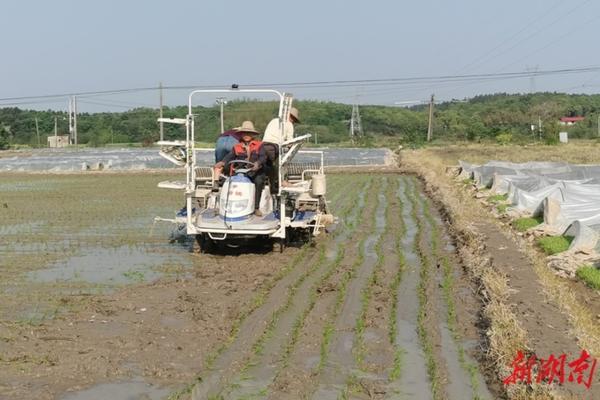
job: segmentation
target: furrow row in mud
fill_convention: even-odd
[[[414,399],[432,399],[433,397],[427,374],[427,359],[420,342],[418,332],[420,307],[419,306],[417,289],[419,285],[421,273],[421,264],[419,256],[416,250],[418,246],[417,241],[422,233],[417,218],[419,211],[418,205],[414,198],[415,187],[413,178],[402,176],[400,180],[399,197],[403,207],[402,211],[403,227],[403,235],[400,241],[402,269],[401,279],[398,278],[396,297],[396,325],[394,342],[396,348],[394,356],[394,365],[389,386],[389,392],[397,396]]]
[[[403,178],[396,179],[395,198],[397,202],[397,212],[392,213],[392,218],[396,218],[393,224],[394,236],[394,248],[389,253],[395,252],[397,262],[396,271],[394,277],[390,280],[389,291],[390,305],[389,314],[388,335],[390,344],[393,350],[393,364],[389,374],[389,382],[393,382],[400,378],[402,370],[402,361],[405,350],[398,343],[398,310],[400,305],[398,303],[398,292],[406,265],[406,261],[403,248],[403,240],[405,240],[407,229],[403,211],[408,205],[404,202],[401,194],[404,189]]]
[[[273,317],[282,304],[281,299],[286,298],[291,289],[306,277],[314,265],[313,261],[318,257],[318,253],[306,245],[298,255],[287,264],[282,270],[282,276],[267,292],[260,294],[252,304],[252,310],[247,312],[237,325],[229,341],[219,348],[209,360],[199,378],[200,382],[193,387],[192,394],[192,399],[202,399],[219,392],[232,376],[244,366],[245,362],[252,353],[254,347],[264,333]],[[340,212],[344,216],[353,210],[354,201],[349,197],[341,197]],[[358,197],[362,194],[361,185],[356,185],[350,192]],[[336,239],[328,238],[318,245],[326,249],[331,240]]]
[[[357,226],[356,222],[359,214],[359,210],[364,207],[364,197],[360,196],[357,209],[349,219],[350,223],[342,233],[335,238],[335,257],[325,255],[325,248],[321,248],[320,257],[308,276],[295,286],[286,303],[272,321],[254,349],[255,353],[241,371],[223,391],[221,395],[224,399],[253,398],[260,398],[268,394],[268,386],[272,384],[277,373],[287,361],[288,356],[296,342],[299,329],[302,325],[305,318],[315,304],[317,290],[332,273],[344,254],[344,243],[350,238]]]
[[[279,372],[270,388],[268,399],[287,399],[308,398],[314,386],[317,374],[326,359],[327,344],[332,332],[330,325],[343,299],[346,285],[351,276],[352,269],[359,255],[358,247],[352,244],[363,240],[365,233],[363,229],[365,216],[370,214],[375,210],[374,202],[375,192],[370,190],[365,204],[356,205],[361,210],[359,219],[353,222],[354,233],[347,241],[348,245],[339,248],[335,261],[324,279],[312,288],[310,306],[302,317],[302,326],[294,330],[291,343],[295,344],[286,354],[284,368]]]
[[[431,251],[436,260],[437,267],[435,285],[442,289],[441,296],[442,301],[438,303],[437,313],[440,317],[438,321],[441,338],[441,348],[442,356],[446,363],[448,376],[447,381],[448,399],[460,399],[469,397],[469,393],[473,399],[491,399],[492,397],[478,368],[476,362],[471,359],[466,352],[463,340],[458,330],[457,312],[454,289],[454,285],[456,270],[455,265],[451,263],[451,256],[446,249],[448,245],[444,246],[447,237],[442,236],[442,222],[435,209],[430,208],[428,199],[422,199],[424,216],[430,227],[431,236]]]
[[[385,196],[380,195],[380,204],[385,204],[385,210],[384,214],[385,226],[379,237],[375,247],[376,263],[367,286],[361,291],[361,311],[356,321],[355,334],[355,341],[353,351],[356,360],[357,372],[348,378],[341,398],[362,398],[377,399],[384,398],[388,393],[387,383],[393,371],[395,350],[391,335],[395,328],[391,325],[396,323],[393,314],[394,307],[392,303],[394,286],[390,283],[397,278],[400,265],[396,246],[400,233],[401,219],[401,208],[397,197],[398,185],[397,179],[386,179],[384,185],[386,189]]]
[[[380,177],[378,184],[379,190],[375,203],[375,212],[372,214],[368,236],[361,241],[359,249],[359,256],[351,280],[347,283],[343,302],[340,311],[335,320],[333,335],[327,354],[327,358],[320,373],[316,390],[312,398],[317,399],[336,399],[353,379],[358,370],[355,358],[351,352],[355,341],[356,322],[361,312],[363,301],[361,294],[368,285],[377,261],[375,247],[385,227],[385,196]]]
[[[414,190],[413,204],[421,210],[416,216],[418,227],[416,249],[421,259],[421,278],[418,289],[419,305],[418,331],[427,361],[427,366],[433,397],[438,399],[490,398],[490,393],[484,390],[483,380],[478,373],[474,363],[468,360],[454,324],[456,322],[455,307],[452,290],[452,271],[447,257],[442,249],[441,222],[435,211],[431,209],[429,200],[422,195],[420,190]]]
[[[431,227],[427,222],[424,215],[427,206],[419,192],[419,186],[413,180],[413,187],[411,199],[418,228],[415,244],[415,251],[419,254],[421,264],[420,277],[417,293],[419,301],[418,330],[420,341],[425,353],[427,364],[427,370],[434,400],[447,398],[446,388],[444,384],[447,378],[446,367],[439,353],[441,346],[441,336],[438,327],[438,317],[437,312],[439,301],[435,286],[435,275],[432,279],[434,262],[431,245]]]
[[[295,265],[291,265],[292,271],[273,288],[262,305],[255,310],[244,322],[239,328],[237,337],[227,349],[218,358],[214,365],[194,388],[192,394],[192,399],[217,398],[222,397],[222,392],[237,374],[247,369],[249,360],[265,348],[265,341],[271,336],[282,314],[293,304],[292,300],[304,281],[313,274],[324,260],[330,257],[328,253],[330,249],[340,245],[347,231],[346,225],[318,245],[319,250],[315,251],[307,246],[302,250],[310,254],[303,258]],[[343,203],[340,208],[340,215],[351,220],[356,219],[355,205],[356,198],[362,199],[366,182],[363,178],[364,185],[358,185],[350,190],[351,197],[342,198]]]
[[[353,176],[354,183],[344,195],[335,196],[333,203],[338,202],[339,227],[318,244],[316,250],[306,246],[297,256],[291,267],[237,329],[237,338],[215,359],[213,368],[207,371],[193,392],[193,399],[368,399],[487,399],[492,398],[476,365],[466,350],[468,343],[462,338],[456,308],[455,278],[460,281],[460,273],[441,220],[413,176],[368,176]]]

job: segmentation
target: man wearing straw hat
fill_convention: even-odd
[[[294,124],[300,122],[298,108],[291,107],[289,115],[289,120],[284,122],[283,127],[283,132],[280,131],[279,122],[278,118],[272,119],[268,125],[267,125],[263,139],[263,145],[267,158],[267,173],[269,177],[271,193],[274,194],[278,193],[278,188],[279,184],[278,179],[278,175],[279,165],[278,161],[279,153],[279,147],[282,143],[293,139],[294,135]]]
[[[234,129],[241,134],[241,139],[223,159],[214,165],[216,177],[222,172],[224,167],[232,160],[244,160],[254,163],[250,171],[247,175],[253,182],[255,186],[255,215],[263,216],[259,209],[261,195],[264,187],[266,178],[264,169],[267,159],[265,152],[262,146],[262,142],[255,137],[261,133],[255,130],[253,121],[244,121],[241,126]],[[233,171],[232,165],[228,173]]]

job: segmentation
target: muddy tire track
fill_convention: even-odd
[[[397,378],[392,381],[389,386],[391,393],[408,398],[421,399],[432,399],[433,397],[427,376],[427,363],[426,356],[420,344],[418,333],[418,321],[419,309],[417,288],[419,284],[421,272],[421,265],[420,258],[416,251],[418,234],[417,215],[419,211],[417,203],[413,201],[414,181],[411,177],[400,177],[399,197],[403,205],[402,214],[405,234],[401,241],[402,256],[404,263],[402,278],[397,290],[397,324],[395,341],[396,347]]]
[[[340,250],[332,267],[330,275],[314,289],[315,302],[305,316],[303,324],[298,333],[298,338],[289,352],[283,368],[277,375],[269,391],[269,399],[288,399],[306,398],[311,392],[318,371],[324,361],[328,331],[327,327],[336,312],[336,303],[344,289],[345,283],[350,277],[359,252],[357,246],[343,246]],[[374,196],[370,193],[365,205],[359,205],[360,215],[353,223],[355,227],[353,234],[347,242],[352,243],[360,242],[364,236],[364,232],[359,228],[365,216],[371,213],[374,208],[373,204]]]
[[[340,312],[336,317],[331,343],[327,352],[327,359],[319,375],[318,384],[313,399],[337,399],[340,394],[358,371],[355,358],[352,353],[355,341],[357,317],[359,318],[362,306],[361,294],[369,282],[377,262],[375,247],[385,228],[385,204],[385,194],[381,184],[376,184],[380,189],[377,195],[374,212],[371,217],[369,233],[359,246],[359,250],[364,256],[359,258],[360,262],[347,285],[345,296]]]
[[[357,344],[356,352],[360,353],[357,361],[363,374],[360,383],[363,392],[371,398],[380,398],[387,393],[387,384],[394,368],[395,346],[394,337],[396,320],[394,316],[397,310],[393,305],[395,298],[393,291],[397,288],[392,284],[401,272],[400,254],[397,247],[403,224],[401,218],[402,205],[397,195],[399,185],[397,177],[390,177],[385,196],[386,205],[385,215],[386,223],[384,231],[376,247],[378,261],[370,283],[370,295],[364,309],[364,334],[356,337],[361,339]]]

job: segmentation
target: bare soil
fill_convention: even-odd
[[[103,382],[117,381],[134,377],[143,377],[159,386],[166,385],[172,388],[187,384],[195,379],[198,371],[215,348],[216,344],[227,341],[234,324],[253,296],[274,279],[281,265],[299,250],[289,248],[287,254],[271,253],[272,263],[265,263],[262,255],[245,255],[241,261],[233,257],[199,256],[192,277],[173,281],[166,280],[127,288],[110,295],[101,296],[65,297],[63,302],[79,302],[85,304],[79,312],[60,316],[37,326],[6,324],[0,325],[0,349],[2,368],[0,372],[0,394],[6,398],[33,399],[54,399],[65,393]]]

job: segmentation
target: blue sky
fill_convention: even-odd
[[[160,80],[166,85],[200,85],[371,79],[490,73],[600,66],[600,54],[595,43],[600,33],[600,2],[589,0],[562,1],[550,0],[508,0],[491,2],[470,0],[409,2],[403,1],[247,1],[116,1],[112,0],[94,1],[55,0],[51,2],[22,0],[3,3],[0,24],[2,58],[0,80],[0,98],[157,86]],[[600,72],[483,82],[381,86],[375,87],[297,88],[293,90],[297,97],[338,101],[393,105],[397,101],[424,100],[433,92],[438,99],[462,98],[485,93],[539,90],[596,93],[600,87]],[[153,92],[97,96],[82,100],[80,111],[119,110],[140,105],[157,105],[159,95]],[[30,104],[18,105],[24,108],[66,108],[66,99],[43,103],[32,99]],[[186,99],[186,90],[165,92],[167,104],[183,104]]]

